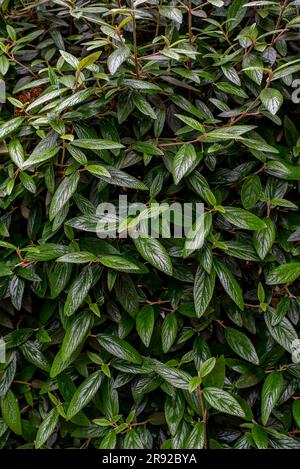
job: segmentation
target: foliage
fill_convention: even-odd
[[[0,25],[1,151],[0,192],[0,332],[6,344],[6,362],[0,364],[1,446],[9,448],[231,448],[299,448],[300,415],[299,394],[300,365],[293,353],[299,332],[300,216],[298,211],[300,170],[299,105],[294,100],[294,81],[300,73],[299,36],[299,1],[197,0],[100,1],[78,0],[3,0]],[[127,195],[129,202],[143,202],[149,207],[155,202],[204,202],[206,213],[205,241],[202,247],[189,253],[183,239],[101,238],[97,237],[97,206],[103,202],[117,203],[119,195]]]

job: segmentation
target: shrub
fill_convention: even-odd
[[[0,429],[2,448],[69,447],[124,448],[299,448],[300,407],[299,402],[299,261],[300,217],[298,212],[300,169],[299,113],[297,79],[300,70],[298,1],[196,0],[147,0],[102,2],[66,0],[3,0],[0,28],[1,117],[0,260],[1,327],[6,353],[0,369],[1,420]],[[149,220],[150,210],[174,203],[204,204],[204,210],[185,237],[175,237],[176,214],[171,220],[170,238],[162,225],[160,237],[132,236],[140,220]],[[115,237],[102,238],[101,213],[106,202],[117,206],[121,194],[131,204],[145,204],[144,211],[124,219]],[[123,236],[129,225],[131,236]]]

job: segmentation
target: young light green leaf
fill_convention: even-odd
[[[104,176],[110,178],[111,176],[109,172],[105,167],[101,165],[97,165],[93,164],[94,165],[87,165],[85,168],[86,170],[92,174],[100,176]]]
[[[82,70],[89,67],[90,66],[96,62],[99,58],[101,54],[101,51],[98,51],[91,54],[90,54],[82,59],[81,60],[78,65],[77,68],[78,70]]]

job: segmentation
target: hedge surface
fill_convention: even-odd
[[[0,436],[1,448],[237,448],[300,448],[300,413],[299,290],[300,262],[299,166],[300,142],[297,79],[300,75],[299,1],[195,0],[76,1],[70,0],[5,0],[1,2],[0,37],[0,84],[1,96],[0,131],[0,333],[6,346],[6,361],[0,364],[0,387],[1,405]],[[149,208],[157,202],[204,203],[204,245],[190,251],[184,238],[121,237],[102,239],[97,235],[98,207],[102,202],[118,203],[119,195],[126,195],[129,203],[143,202]]]

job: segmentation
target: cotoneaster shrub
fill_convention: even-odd
[[[0,425],[1,446],[7,448],[237,448],[299,448],[300,416],[299,286],[300,266],[299,162],[300,146],[298,90],[300,73],[300,1],[190,0],[83,1],[3,0],[0,27],[1,119],[0,224],[0,332],[6,347],[6,360],[0,367],[1,420]],[[126,195],[129,203],[201,203],[205,204],[204,229],[196,234],[205,237],[203,247],[188,251],[185,238],[100,238],[97,234],[97,207],[105,201],[117,205],[119,196]]]

